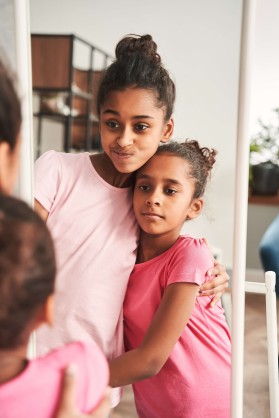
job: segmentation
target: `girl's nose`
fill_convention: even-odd
[[[128,146],[132,144],[133,143],[133,139],[131,130],[127,129],[125,129],[117,139],[117,144],[121,147],[123,148]]]
[[[160,200],[158,196],[154,195],[150,195],[146,200],[146,205],[149,206],[160,206]]]

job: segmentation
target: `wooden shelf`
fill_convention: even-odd
[[[98,88],[103,72],[107,65],[108,60],[113,58],[102,50],[73,34],[31,34],[32,64],[32,79],[34,98],[36,95],[39,109],[35,111],[34,115],[38,120],[37,157],[41,151],[42,125],[44,119],[52,120],[64,124],[64,135],[63,148],[65,152],[69,152],[72,148],[88,151],[101,149],[96,103],[96,99]],[[74,51],[77,58],[76,49],[83,45],[86,49],[88,57],[86,68],[79,68],[74,63]],[[94,68],[96,51],[103,59],[103,65]]]
[[[275,195],[252,195],[250,191],[248,201],[249,204],[257,204],[275,206],[279,206],[279,194]]]

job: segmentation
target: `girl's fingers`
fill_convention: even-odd
[[[108,386],[104,394],[104,396],[102,400],[97,409],[92,415],[89,415],[89,417],[94,418],[107,418],[111,409],[111,404],[110,400],[111,392],[111,387]]]
[[[60,401],[57,418],[66,418],[78,416],[76,413],[75,397],[76,391],[76,386],[77,382],[76,381],[77,369],[75,364],[71,363],[65,368],[63,377],[61,397],[60,396]]]

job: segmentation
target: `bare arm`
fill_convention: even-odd
[[[69,367],[65,369],[63,378],[62,387],[62,392],[56,418],[107,418],[109,414],[110,410],[110,388],[108,387],[100,404],[91,413],[85,414],[80,413],[77,409],[75,404],[76,394],[76,390],[77,378],[75,368],[72,364]]]
[[[38,200],[35,199],[34,204],[34,209],[41,217],[44,221],[46,221],[48,217],[49,213],[41,204]]]
[[[142,343],[138,348],[130,351],[117,358],[110,361],[110,385],[113,387],[123,386],[153,376],[158,373],[165,363],[179,338],[189,319],[195,304],[196,297],[198,292],[198,285],[190,283],[176,283],[168,286],[166,289],[159,307],[146,333]]]

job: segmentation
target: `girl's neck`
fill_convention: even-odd
[[[118,172],[109,158],[104,152],[96,154],[93,154],[90,156],[91,162],[94,168],[102,179],[112,186],[119,188],[123,188],[128,187],[134,184],[134,173],[122,173]]]
[[[140,233],[140,241],[137,254],[137,259],[136,263],[142,263],[150,260],[160,255],[166,251],[174,245],[180,235],[170,236],[154,235],[146,234],[143,230]]]
[[[27,367],[28,361],[26,357],[26,351],[27,347],[26,346],[13,350],[0,350],[0,385],[13,379],[21,373]]]

